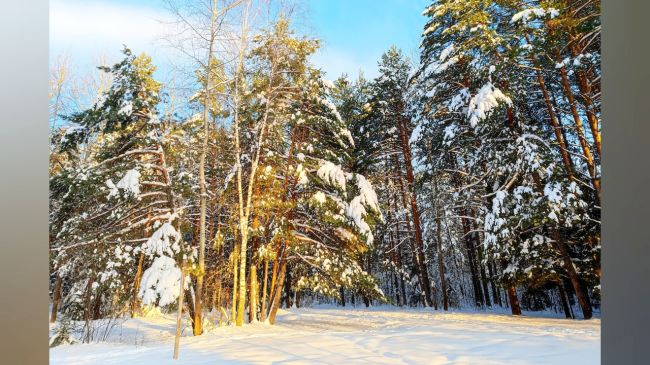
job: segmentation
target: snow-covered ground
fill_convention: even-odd
[[[533,317],[518,318],[502,314],[459,312],[443,313],[424,310],[411,310],[380,308],[363,309],[313,308],[281,311],[275,326],[261,324],[247,325],[242,328],[224,327],[211,329],[202,336],[192,338],[190,329],[184,328],[179,361],[172,360],[174,321],[173,315],[130,319],[115,328],[107,342],[58,346],[50,350],[50,364],[78,364],[285,364],[517,364],[600,364],[600,319],[593,319],[588,321]]]

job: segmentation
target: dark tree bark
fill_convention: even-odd
[[[520,315],[522,314],[521,309],[518,298],[516,294],[516,290],[515,285],[511,283],[507,283],[506,285],[506,289],[508,296],[508,300],[510,304],[512,315]]]
[[[488,272],[490,279],[490,283],[492,291],[493,298],[495,299],[495,304],[499,305],[497,306],[502,306],[502,303],[499,290],[497,285],[495,285],[494,272],[492,265],[491,261],[487,263],[488,268]]]
[[[566,318],[573,318],[570,309],[567,298],[566,291],[565,291],[562,283],[558,279],[557,286],[561,302],[565,315]]]

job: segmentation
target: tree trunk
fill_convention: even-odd
[[[50,323],[55,323],[57,318],[58,308],[60,303],[62,283],[62,278],[61,276],[57,274],[57,276],[53,292],[53,301],[50,320]]]
[[[142,275],[143,267],[144,254],[140,252],[136,274],[133,287],[133,295],[131,303],[131,318],[135,318],[137,310],[139,305],[138,294]]]
[[[267,289],[268,277],[268,268],[269,264],[268,261],[268,257],[264,257],[264,268],[263,287],[263,291],[261,303],[260,317],[260,321],[263,322],[266,320],[266,307],[267,293],[268,287]]]
[[[508,283],[504,286],[506,286],[506,290],[508,295],[508,301],[510,304],[512,315],[520,315],[522,314],[519,302],[517,297],[515,285],[511,283]]]
[[[475,304],[478,308],[483,306],[483,296],[481,288],[479,281],[479,276],[476,264],[475,253],[472,237],[468,220],[467,218],[463,218],[467,215],[465,209],[461,208],[460,211],[462,217],[461,219],[464,235],[464,239],[466,246],[468,261],[474,293]]]
[[[495,299],[497,305],[501,307],[502,305],[500,294],[498,290],[498,288],[495,284],[494,275],[495,274],[491,262],[488,262],[487,267],[488,265],[488,271],[493,298]]]
[[[269,320],[269,324],[274,324],[276,318],[277,312],[279,308],[283,285],[278,283],[284,283],[286,271],[286,252],[284,248],[280,248],[282,249],[281,256],[279,261],[278,278],[275,287],[275,289],[271,297],[272,301],[270,305]]]
[[[251,263],[249,273],[250,280],[249,301],[249,323],[257,322],[257,304],[259,300],[259,292],[257,276],[257,263],[251,257]]]
[[[291,272],[290,268],[287,267],[285,276],[285,280],[284,284],[285,288],[284,290],[285,294],[285,308],[287,309],[291,308],[293,303],[291,298],[293,294],[292,290],[291,289]]]
[[[511,309],[512,315],[522,315],[521,309],[518,298],[516,292],[516,288],[514,283],[512,280],[508,280],[503,284],[506,290],[507,296],[507,303],[509,303]],[[501,261],[501,266],[504,271],[507,267],[507,262],[504,258]]]
[[[173,359],[178,359],[180,342],[181,327],[183,295],[184,290],[185,274],[184,265],[181,265],[181,279],[179,292],[178,301],[176,328],[174,348]]]
[[[544,79],[534,59],[532,62],[536,69],[536,75],[545,103],[551,122],[556,139],[558,143],[560,152],[565,169],[570,180],[573,180],[574,176],[574,171],[573,164],[568,152],[567,144],[561,131],[562,131],[560,124],[553,110],[550,98],[545,83]],[[527,35],[525,39],[528,39]]]
[[[426,305],[432,307],[431,294],[431,286],[426,265],[426,260],[424,252],[424,247],[421,229],[420,217],[415,194],[414,176],[413,172],[410,147],[406,133],[405,119],[401,116],[398,120],[398,124],[402,150],[406,172],[408,187],[407,191],[409,196],[410,203],[415,235],[416,255],[416,264],[419,269],[421,283],[421,287],[423,291]]]
[[[482,287],[485,301],[485,305],[488,307],[492,306],[488,289],[487,277],[485,269],[482,245],[479,243],[477,246],[478,260],[477,265],[479,266],[479,270],[481,278]],[[475,235],[478,236],[478,234]]]
[[[205,253],[206,239],[207,193],[205,173],[205,160],[208,147],[209,129],[209,112],[211,97],[211,70],[213,55],[213,49],[216,35],[215,32],[217,18],[216,0],[213,0],[211,4],[211,10],[210,33],[208,51],[208,57],[206,65],[206,81],[203,99],[203,136],[199,164],[200,211],[199,236],[198,271],[196,278],[193,334],[196,336],[203,334],[202,323],[202,311],[203,281],[205,273]]]
[[[582,70],[578,70],[576,73],[576,77],[578,81],[578,86],[582,96],[583,102],[594,141],[594,145],[599,156],[602,156],[601,151],[601,135],[598,127],[599,121],[593,109],[594,107],[594,103],[591,95],[592,93],[591,87],[586,76]],[[569,48],[574,58],[580,53],[574,41]]]
[[[270,324],[274,324],[280,304],[287,268],[287,263],[286,252],[288,243],[285,239],[278,246],[276,258],[274,264],[274,269],[269,304],[269,313],[268,318]],[[289,177],[289,171],[295,151],[296,145],[300,146],[302,142],[308,135],[307,131],[304,127],[300,129],[294,129],[291,134],[291,140],[290,147],[288,152],[287,165],[285,173],[284,186],[284,193],[281,199],[283,203],[289,200],[295,201],[295,191],[296,180],[290,184]],[[287,214],[287,219],[290,223],[293,218],[293,211],[289,210]]]
[[[399,278],[399,286],[401,294],[399,298],[399,305],[404,306],[407,302],[406,298],[406,294],[404,278],[401,272],[402,268],[402,261],[401,246],[399,230],[399,223],[396,221],[400,218],[397,214],[398,209],[398,203],[397,205],[398,198],[393,196],[392,202],[393,204],[393,210],[395,213],[395,220],[394,237],[396,242],[395,251],[396,267],[397,265],[398,270],[396,274]],[[410,237],[408,242],[411,242]],[[401,183],[399,187],[402,187]]]
[[[411,250],[413,265],[419,280],[420,286],[422,289],[422,284],[425,280],[423,275],[427,274],[426,270],[421,263],[418,253],[417,244],[411,234],[413,231],[411,228],[411,219],[406,211],[405,213],[405,221],[408,234],[408,239]],[[401,170],[398,157],[394,155],[394,162],[401,193],[403,207],[407,209],[409,200],[407,190],[406,192],[401,174]],[[426,298],[425,300],[425,306],[427,306]],[[424,291],[421,294],[426,295]]]
[[[566,318],[572,318],[572,313],[571,313],[567,298],[566,292],[563,287],[563,285],[559,279],[557,282],[557,286],[562,305],[565,315]]]
[[[564,93],[567,98],[576,128],[576,132],[586,161],[588,170],[598,199],[600,195],[600,181],[596,174],[596,166],[588,143],[585,137],[584,130],[575,102],[574,96],[568,81],[566,69],[563,66],[560,71]]]
[[[551,234],[554,244],[560,253],[563,261],[563,266],[567,272],[582,311],[584,319],[590,319],[592,316],[592,310],[590,301],[587,293],[578,276],[574,265],[568,251],[566,243],[562,238],[560,232],[553,228]]]
[[[444,311],[448,311],[448,297],[445,273],[444,261],[442,245],[441,224],[440,213],[438,204],[435,204],[434,211],[435,209],[436,215],[435,221],[436,227],[436,233],[438,264],[438,268],[440,279]],[[437,195],[437,183],[434,179],[435,194]]]

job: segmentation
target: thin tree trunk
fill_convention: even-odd
[[[536,62],[532,60],[534,66],[536,71],[537,80],[540,87],[551,122],[556,139],[558,143],[560,152],[565,169],[570,180],[574,180],[574,171],[573,164],[568,151],[567,144],[561,131],[562,131],[560,124],[554,112],[546,85],[542,74]],[[528,41],[528,36],[525,37]]]
[[[211,70],[213,55],[213,51],[216,34],[215,30],[217,13],[216,4],[216,0],[212,0],[211,11],[210,34],[208,50],[208,58],[206,66],[206,84],[204,92],[203,109],[203,136],[199,167],[200,207],[199,240],[198,265],[198,272],[196,276],[194,318],[193,334],[196,336],[203,334],[202,323],[202,311],[203,281],[205,273],[205,257],[206,235],[207,195],[205,172],[205,160],[208,147],[209,129],[209,110],[211,98]]]
[[[263,286],[263,290],[261,304],[260,317],[260,321],[263,322],[266,320],[266,305],[268,285],[268,268],[269,264],[268,261],[268,257],[264,256],[264,271]]]
[[[277,312],[279,308],[283,285],[285,279],[286,269],[286,253],[285,249],[282,249],[281,258],[280,256],[279,265],[280,264],[278,277],[272,297],[272,303],[270,304],[269,323],[274,325],[276,318]]]
[[[483,250],[480,243],[476,245],[478,257],[477,264],[480,268],[479,270],[481,278],[482,287],[485,300],[485,305],[490,308],[492,305],[488,289],[487,277],[485,269],[485,265],[483,263],[484,259],[483,254]],[[478,234],[475,235],[478,236]]]
[[[401,272],[402,268],[401,244],[400,240],[399,229],[399,216],[397,215],[398,207],[397,197],[393,196],[392,202],[395,219],[394,237],[396,242],[395,251],[396,265],[398,270],[396,274],[399,276],[399,286],[401,294],[399,298],[399,305],[403,307],[406,303],[406,294],[404,278]],[[409,236],[409,242],[412,242]]]
[[[440,279],[443,303],[443,307],[444,311],[448,311],[448,297],[446,281],[445,274],[444,259],[442,245],[442,232],[440,212],[440,208],[436,200],[434,204],[434,210],[436,215],[435,219],[436,229],[436,244],[438,260],[438,268]],[[438,189],[437,180],[438,179],[434,178],[434,192],[437,200],[438,193]]]
[[[232,261],[233,265],[233,283],[232,296],[231,317],[231,321],[235,322],[237,315],[237,309],[239,297],[238,282],[238,274],[239,250],[239,246],[235,239],[233,257]]]
[[[492,262],[491,261],[487,263],[489,278],[493,297],[495,300],[497,305],[501,307],[502,305],[500,294],[498,290],[498,288],[495,284],[494,275],[494,271],[492,266]]]
[[[588,143],[585,137],[583,125],[576,106],[574,96],[568,81],[566,69],[563,66],[560,71],[564,93],[567,98],[576,128],[576,132],[587,164],[587,166],[597,197],[600,197],[600,181],[597,176],[595,163]]]
[[[140,253],[138,263],[135,280],[134,280],[132,300],[131,303],[131,318],[135,318],[137,309],[139,304],[138,295],[142,275],[143,267],[144,254]]]
[[[588,120],[594,141],[594,145],[599,156],[602,156],[601,151],[601,135],[598,127],[599,121],[593,109],[594,107],[594,103],[591,94],[591,87],[586,76],[582,70],[578,70],[576,73],[576,77],[578,81],[578,86],[582,97]],[[576,45],[574,41],[569,48],[574,58],[580,53]]]
[[[557,286],[562,305],[565,315],[566,318],[572,318],[572,314],[570,310],[567,298],[566,292],[563,287],[563,285],[559,279],[557,282]]]
[[[185,278],[185,272],[184,265],[182,265],[181,272],[181,278],[179,292],[177,308],[177,312],[176,329],[174,347],[173,359],[178,359],[179,353],[180,342],[181,326],[183,302],[183,297]]]
[[[287,244],[286,239],[279,244],[276,257],[274,264],[274,269],[273,276],[276,280],[272,280],[271,291],[269,305],[269,313],[268,318],[270,324],[274,324],[276,319],[277,312],[279,308],[287,269],[287,260],[286,256]],[[295,129],[291,135],[291,141],[288,153],[287,163],[284,182],[284,192],[282,199],[283,204],[288,200],[295,201],[295,190],[296,180],[289,184],[289,171],[295,151],[296,145],[300,146],[307,137],[307,131],[304,127],[299,130]],[[289,210],[286,221],[291,222],[293,218],[293,210]]]
[[[287,268],[286,270],[284,286],[285,286],[284,293],[285,291],[285,308],[288,309],[292,307],[292,302],[291,297],[293,293],[292,294],[291,287],[291,272],[290,268]]]

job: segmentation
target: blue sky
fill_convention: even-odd
[[[421,13],[430,0],[304,0],[302,4],[304,16],[295,26],[300,30],[323,40],[323,47],[311,60],[325,71],[332,80],[345,71],[354,78],[361,68],[367,77],[377,76],[376,63],[381,54],[394,43],[409,56],[417,58],[420,39],[425,20]],[[165,71],[168,55],[157,40],[162,33],[164,27],[157,21],[169,17],[160,0],[50,0],[50,55],[52,59],[60,55],[67,55],[75,67],[81,71],[96,64],[100,55],[105,55],[110,62],[116,60],[123,42],[138,52],[144,51],[150,54],[161,70]]]
[[[420,14],[431,1],[417,0],[311,0],[306,2],[308,21],[313,24],[313,30],[324,42],[323,49],[314,57],[314,62],[328,71],[330,79],[344,71],[352,75],[357,73],[360,67],[368,77],[376,76],[376,64],[381,54],[394,44],[400,48],[408,55],[417,59],[421,33],[426,19]]]

